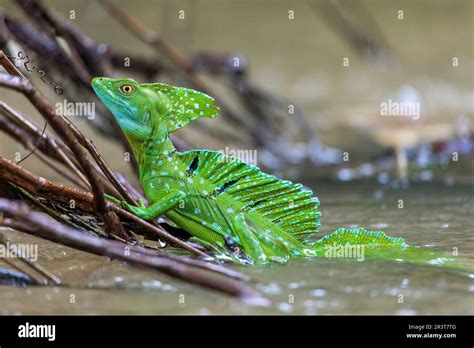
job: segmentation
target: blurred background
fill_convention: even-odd
[[[379,159],[395,159],[394,150],[401,148],[419,168],[447,162],[454,171],[459,167],[470,173],[469,161],[450,161],[453,151],[464,155],[472,153],[473,77],[472,2],[460,0],[448,2],[442,0],[420,1],[249,1],[113,1],[121,8],[154,31],[190,59],[219,101],[223,100],[248,127],[227,128],[232,137],[215,137],[228,123],[224,117],[216,120],[199,120],[208,130],[192,126],[181,130],[189,148],[201,148],[257,150],[258,164],[290,177],[326,175],[345,180],[385,172],[396,177],[396,163],[387,164]],[[152,47],[141,41],[111,15],[106,6],[96,1],[47,1],[43,2],[67,20],[99,44],[103,42],[127,55],[163,59]],[[250,85],[278,99],[279,110],[275,112],[273,104],[259,106],[265,118],[244,108],[235,95],[229,96],[229,86],[235,77],[223,79],[210,72],[215,67],[230,66],[238,74],[244,72]],[[420,103],[420,118],[381,115],[381,104],[388,101]],[[187,81],[165,73],[136,77],[143,82],[166,81],[189,86]],[[13,19],[28,20],[26,15],[14,2],[0,1],[3,11]],[[14,93],[1,91],[3,100],[34,116],[27,104],[18,105]],[[104,152],[105,158],[113,158],[114,151],[91,133],[91,137]],[[338,163],[336,168],[318,171],[304,168]],[[88,131],[92,123],[83,117],[73,119]],[[39,88],[53,100],[62,100],[44,85]],[[127,172],[129,165],[121,161],[113,164],[118,171]],[[112,71],[115,76],[134,76],[134,71]],[[62,80],[52,69],[45,68],[46,72]],[[425,173],[422,178],[429,179],[433,176]],[[10,146],[2,143],[2,151]],[[363,162],[371,165],[358,167]]]

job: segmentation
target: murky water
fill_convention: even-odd
[[[0,287],[1,313],[10,314],[78,313],[137,314],[401,314],[474,314],[474,274],[461,273],[440,268],[416,266],[402,263],[370,260],[363,261],[327,259],[295,260],[286,265],[261,268],[235,267],[259,280],[254,286],[273,301],[272,308],[262,308],[246,305],[229,297],[176,281],[153,271],[146,271],[117,262],[76,251],[39,240],[40,262],[72,287],[49,288],[45,287],[16,288],[4,286]],[[363,184],[336,184],[325,183],[316,186],[322,204],[323,218],[322,235],[340,226],[360,225],[370,228],[382,228],[393,235],[402,236],[410,243],[452,252],[455,247],[461,256],[474,262],[473,205],[472,187],[445,187],[441,185],[414,185],[408,190],[388,191],[379,199],[378,186]],[[31,237],[16,234],[11,241],[31,241]],[[404,200],[404,209],[397,208],[399,198]],[[96,287],[91,289],[77,289],[74,285]],[[76,303],[70,303],[72,297]]]

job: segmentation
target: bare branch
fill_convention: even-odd
[[[103,219],[107,227],[107,232],[112,235],[117,234],[127,239],[127,236],[116,214],[107,210],[105,201],[103,188],[93,167],[71,129],[65,121],[63,117],[55,113],[54,109],[46,99],[33,85],[30,81],[22,77],[16,76],[8,76],[2,73],[0,76],[0,86],[2,86],[22,92],[36,108],[73,152],[81,166],[89,182],[94,193],[94,205],[98,213]],[[9,61],[1,50],[0,53],[0,63],[10,65],[5,61]]]
[[[121,260],[137,265],[155,269],[176,278],[229,294],[256,305],[269,305],[270,301],[254,290],[246,286],[241,282],[233,279],[211,276],[208,272],[204,272],[197,269],[193,269],[171,259],[158,256],[152,256],[143,254],[140,249],[122,243],[89,236],[79,231],[60,224],[45,215],[33,211],[24,204],[0,198],[0,210],[10,215],[36,227],[35,232],[28,230],[24,232],[65,245],[88,252]],[[5,218],[2,224],[21,229],[21,226],[15,226],[15,219]],[[125,252],[126,247],[129,252]]]

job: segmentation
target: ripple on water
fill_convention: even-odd
[[[326,308],[328,305],[327,301],[319,300],[305,300],[304,303],[304,307],[306,308],[319,309]]]
[[[156,280],[147,280],[145,281],[141,281],[140,284],[142,288],[147,289],[152,289],[150,290],[159,289],[163,291],[174,292],[178,291],[177,290],[175,286],[168,284],[160,282],[162,281]]]
[[[202,315],[210,315],[213,313],[207,308],[202,308],[199,310],[199,314]]]
[[[387,295],[394,296],[398,295],[400,293],[400,289],[396,288],[388,288],[386,289],[385,289],[384,293]]]
[[[299,288],[307,285],[306,281],[300,281],[298,282],[293,282],[288,284],[288,288],[291,289],[297,289]]]
[[[323,297],[327,295],[327,291],[324,289],[315,289],[310,292],[310,293],[312,296],[319,297]]]
[[[409,278],[404,278],[401,283],[400,288],[407,288],[407,285],[408,287],[410,281]]]
[[[417,313],[417,311],[413,309],[407,308],[403,308],[398,310],[394,313],[397,315],[416,315]]]
[[[272,283],[264,284],[260,284],[256,286],[263,292],[269,295],[276,295],[281,293],[281,289],[280,285],[274,282],[270,282]]]
[[[293,305],[290,304],[286,302],[282,302],[277,305],[278,310],[282,311],[286,313],[291,313],[293,310]]]
[[[148,280],[146,281],[142,281],[141,283],[141,287],[146,288],[161,288],[162,286],[162,282],[158,280]]]
[[[369,292],[369,296],[372,297],[377,297],[379,292],[378,291],[377,289],[373,289]]]

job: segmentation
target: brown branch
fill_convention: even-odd
[[[60,19],[53,13],[49,13],[49,9],[43,7],[42,11],[48,11],[49,17],[54,19],[52,23],[43,21],[42,16],[33,18],[41,21],[40,27],[49,26],[47,32],[51,35],[60,31],[55,27],[61,27],[61,32],[67,32],[64,37],[70,46],[74,46],[80,54],[89,71],[89,76],[110,76],[109,67],[104,71],[101,67],[103,62],[116,66],[118,59],[124,59],[115,50],[104,44],[98,44],[75,28],[70,21]],[[22,45],[34,51],[52,69],[56,69],[69,78],[78,89],[86,89],[87,93],[92,93],[89,82],[77,84],[77,80],[82,81],[69,66],[69,58],[64,56],[65,52],[58,46],[55,38],[47,36],[28,25],[20,22],[10,17],[5,16],[6,27],[13,37]],[[115,140],[119,139],[126,149],[130,149],[111,113],[104,107],[101,113],[103,122],[94,122],[98,130]],[[129,68],[133,71],[140,73],[143,67],[152,68],[152,61],[145,60],[137,56],[128,56],[132,63]],[[234,132],[221,132],[213,135],[225,139],[239,140]],[[194,126],[201,130],[212,134],[211,128],[204,123],[198,123]],[[155,63],[164,69],[171,71],[162,63]],[[35,7],[41,7],[41,3],[35,2]],[[177,143],[177,148],[182,150],[181,144]],[[132,164],[136,164],[134,156],[132,156]],[[49,28],[52,24],[55,28]]]
[[[79,76],[77,71],[69,58],[56,40],[50,38],[30,25],[11,18],[10,16],[4,15],[4,19],[5,25],[8,31],[23,48],[27,48],[34,51],[40,57],[51,67],[54,61],[54,67],[59,70],[63,74],[67,76],[72,80],[84,86],[88,84],[88,81],[86,82],[84,77]]]
[[[92,157],[99,166],[102,171],[125,200],[130,204],[137,205],[136,201],[128,192],[124,187],[110,168],[103,157],[101,156],[93,142],[82,134],[76,126],[65,117],[63,117],[65,121],[73,132],[76,138],[82,146],[88,150]]]
[[[69,70],[72,70],[82,84],[86,86],[88,85],[91,79],[91,75],[85,66],[74,46],[69,46],[69,52],[58,42],[58,36],[63,36],[64,32],[61,27],[56,26],[56,22],[52,16],[45,9],[40,3],[34,0],[16,0],[17,5],[22,9],[24,13],[38,23],[41,28],[48,33],[49,36],[54,38],[59,52],[61,52],[64,59]]]
[[[25,77],[16,67],[1,50],[0,52],[0,63],[9,74],[14,76]]]
[[[155,226],[129,213],[123,209],[119,208],[120,215],[125,215],[129,218],[135,221],[147,230],[169,242],[170,242],[194,253],[201,256],[205,256],[205,254],[200,251],[181,241],[168,233],[163,229],[159,226]],[[92,143],[87,142],[87,139],[71,124],[72,129],[73,129],[80,140],[90,146],[92,146],[92,150],[95,158],[101,158],[97,151]],[[18,113],[14,119],[17,121],[21,121],[21,117]],[[59,187],[55,195],[62,195]],[[39,185],[39,181],[37,179],[35,184]],[[54,195],[48,198],[50,199],[54,199]],[[9,109],[7,110],[13,111],[13,109]],[[61,174],[65,174],[64,170]],[[45,138],[50,139],[50,136]],[[121,187],[123,185],[119,182]],[[33,127],[30,123],[30,127]],[[67,204],[67,201],[63,202]]]
[[[12,260],[7,258],[2,258],[2,261],[9,265],[11,267],[17,272],[28,278],[30,284],[39,285],[45,285],[45,280],[42,276],[41,279],[36,273],[35,271],[34,275],[29,268],[27,271],[24,267],[20,267],[18,263],[16,263]],[[2,223],[0,220],[0,225],[1,227]]]
[[[69,157],[73,154],[66,154],[64,150],[68,150],[63,143],[59,143],[46,132],[43,132],[25,118],[19,113],[0,100],[0,114],[3,114],[12,124],[4,128],[8,128],[8,133],[31,150],[28,144],[25,144],[25,142],[38,144],[39,150],[48,156],[48,160],[50,161],[49,156],[59,161],[74,173],[82,182],[78,182],[63,170],[59,173],[65,176],[77,185],[86,189],[90,188],[87,179]]]
[[[72,32],[70,27],[67,31],[59,20],[48,11],[39,2],[28,0],[18,0],[17,3],[28,13],[32,16],[32,11],[36,13],[33,18],[40,20],[43,26],[47,26],[51,27],[52,31],[72,40],[75,45],[73,48],[79,47],[82,53],[88,52],[93,43],[82,37],[80,39],[77,31]],[[64,119],[75,134],[78,141],[87,149],[108,179],[116,189],[129,204],[137,205],[137,202],[128,193],[120,183],[110,169],[105,160],[101,157],[92,141],[86,138],[67,118],[63,116]],[[18,76],[19,72],[18,70],[14,71],[12,68],[16,69],[12,63],[3,55],[2,64],[5,63],[10,69],[10,74]],[[87,81],[87,87],[90,80],[90,76],[88,72],[86,72],[89,77]],[[96,57],[92,60],[97,61]],[[85,74],[77,73],[81,75]]]
[[[32,138],[30,134],[26,131],[19,127],[10,120],[0,118],[0,130],[2,130],[24,146],[28,150],[50,167],[57,173],[63,176],[71,182],[77,186],[87,190],[89,187],[82,182],[78,181],[76,177],[72,176],[68,171],[65,171],[63,167],[58,166],[56,162],[52,160],[49,156],[45,155],[45,150],[46,144],[43,137],[39,139],[39,142],[37,138]],[[37,142],[35,146],[35,141]]]
[[[8,76],[2,73],[0,76],[0,85],[12,89],[22,92],[37,109],[46,120],[72,151],[80,164],[89,182],[94,193],[94,204],[95,208],[104,221],[108,233],[112,235],[116,234],[124,238],[128,238],[116,214],[107,210],[105,201],[103,188],[93,167],[71,129],[60,115],[56,115],[54,109],[46,99],[33,85],[29,80],[18,76]],[[0,53],[0,63],[8,65],[5,60],[9,61],[1,50]]]
[[[29,172],[23,168],[0,156],[0,180],[4,180],[22,189],[31,196],[44,198],[51,202],[58,202],[68,206],[74,200],[76,208],[92,214],[94,213],[92,201],[92,194],[52,182]],[[247,281],[252,279],[250,277],[235,271],[229,270],[222,266],[207,262],[178,255],[170,254],[164,252],[160,250],[153,250],[143,248],[142,252],[150,255],[168,257],[176,261],[202,268],[215,272],[226,275],[233,278]],[[122,208],[110,203],[120,216],[127,212]],[[208,257],[192,247],[186,250],[192,252],[197,251],[195,255]],[[132,220],[137,223],[139,219],[132,215]],[[143,226],[146,231],[150,228],[147,226]],[[187,248],[188,244],[183,244],[183,248]],[[17,196],[8,196],[17,199]],[[169,242],[175,244],[173,239]],[[49,215],[54,217],[54,214],[49,213]],[[130,217],[129,213],[125,215]],[[40,206],[44,209],[46,207]]]
[[[81,180],[83,184],[76,183],[66,171],[62,170],[60,174],[64,176],[81,187],[89,190],[90,186],[87,179],[78,167],[78,163],[73,154],[61,140],[55,138],[46,132],[43,133],[39,128],[5,103],[0,100],[0,115],[1,113],[23,130],[28,133],[28,137],[35,143],[39,145],[39,149],[49,157],[51,157],[60,162],[74,173]],[[116,196],[120,194],[95,164],[94,165],[100,177],[101,182],[108,193]],[[16,138],[15,134],[10,133],[10,134]],[[23,140],[18,141],[23,142]]]
[[[263,297],[256,291],[246,286],[242,282],[232,279],[213,276],[206,272],[191,268],[173,260],[159,256],[144,255],[140,250],[133,246],[126,245],[122,243],[89,236],[79,231],[61,224],[44,215],[33,211],[24,204],[0,198],[0,210],[18,219],[35,227],[35,231],[29,230],[23,231],[33,235],[84,251],[125,261],[137,265],[155,269],[176,278],[212,289],[223,292],[254,304],[269,305],[269,300]],[[15,220],[5,218],[4,222],[10,227],[21,227],[15,225]],[[125,253],[123,248],[128,248],[129,253]]]
[[[3,14],[5,25],[5,29],[9,35],[8,36],[22,47],[32,51],[41,59],[41,63],[48,66],[49,70],[56,70],[69,79],[71,84],[71,90],[76,91],[83,90],[86,95],[95,96],[91,90],[90,79],[83,81],[84,79],[78,76],[75,70],[70,68],[75,66],[67,56],[62,46],[58,45],[57,38],[48,36],[29,25]],[[123,138],[119,127],[111,113],[106,108],[99,106],[101,118],[94,118],[93,122],[97,129],[109,137],[116,139],[120,139],[126,149],[127,143]],[[63,93],[73,99],[74,98],[67,88]],[[54,30],[46,30],[47,33],[53,35]],[[42,20],[40,25],[43,29],[46,25]],[[108,60],[105,56],[101,61]],[[76,55],[75,60],[81,60]],[[0,10],[0,19],[2,18],[2,14]],[[29,53],[24,53],[27,57]],[[92,77],[92,72],[88,73]]]
[[[194,70],[192,65],[188,60],[188,59],[172,46],[167,44],[158,34],[139,21],[135,18],[131,16],[113,2],[108,0],[102,0],[101,3],[103,3],[111,14],[130,31],[138,38],[151,46],[155,46],[186,72],[193,74]]]
[[[22,188],[31,194],[42,197],[52,201],[57,201],[65,204],[69,204],[71,200],[74,200],[77,208],[90,213],[96,213],[93,203],[93,194],[50,181],[42,177],[32,173],[1,156],[0,157],[0,178],[1,178]],[[207,257],[206,254],[173,236],[161,228],[143,220],[122,208],[110,202],[107,202],[107,207],[124,217],[135,222],[147,230],[153,233],[164,240],[174,245],[176,245],[197,255]]]
[[[122,216],[137,223],[142,227],[153,233],[158,237],[174,245],[180,246],[180,247],[193,253],[199,256],[208,257],[208,255],[186,243],[170,234],[160,227],[160,228],[140,218],[128,211],[112,203],[108,203],[112,208],[114,210]]]

